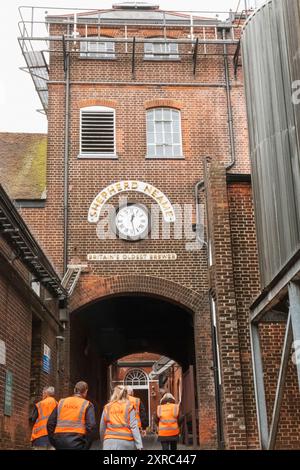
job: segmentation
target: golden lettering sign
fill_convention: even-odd
[[[165,221],[170,223],[176,221],[175,213],[171,203],[165,194],[155,187],[148,183],[134,180],[127,180],[114,183],[103,189],[94,199],[89,209],[88,216],[88,221],[91,223],[98,223],[102,208],[107,203],[109,199],[117,194],[127,191],[135,191],[151,197],[159,206],[162,212]]]

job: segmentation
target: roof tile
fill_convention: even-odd
[[[5,188],[7,192],[12,199],[23,199],[27,200],[40,199],[45,199],[46,189],[46,170],[47,148],[47,134],[12,133],[2,132],[0,135],[0,182]]]

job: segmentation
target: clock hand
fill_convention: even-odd
[[[133,212],[131,215],[130,221],[133,229],[133,235],[135,235],[135,228],[133,222],[135,215]]]
[[[135,229],[134,224],[132,219],[132,223],[131,221],[133,229],[133,233],[135,236]]]

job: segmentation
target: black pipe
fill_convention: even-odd
[[[64,275],[67,271],[68,259],[68,198],[69,166],[69,119],[70,83],[70,56],[68,52],[66,52],[65,59],[65,131],[64,154],[64,248],[63,269]]]
[[[224,43],[224,72],[225,76],[226,94],[227,102],[228,124],[229,131],[230,147],[231,159],[230,163],[226,167],[227,172],[235,165],[236,161],[235,145],[234,138],[233,114],[232,112],[231,89],[230,77],[228,60],[227,47]],[[224,38],[227,30],[223,29],[223,38]]]

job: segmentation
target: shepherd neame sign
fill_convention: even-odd
[[[171,203],[165,194],[155,187],[148,183],[142,181],[132,180],[124,180],[112,184],[103,189],[94,199],[89,209],[88,216],[88,221],[91,223],[97,223],[99,220],[100,214],[103,207],[108,201],[112,197],[120,193],[128,191],[135,191],[151,197],[159,206],[162,212],[164,220],[170,223],[176,221],[175,213]]]

